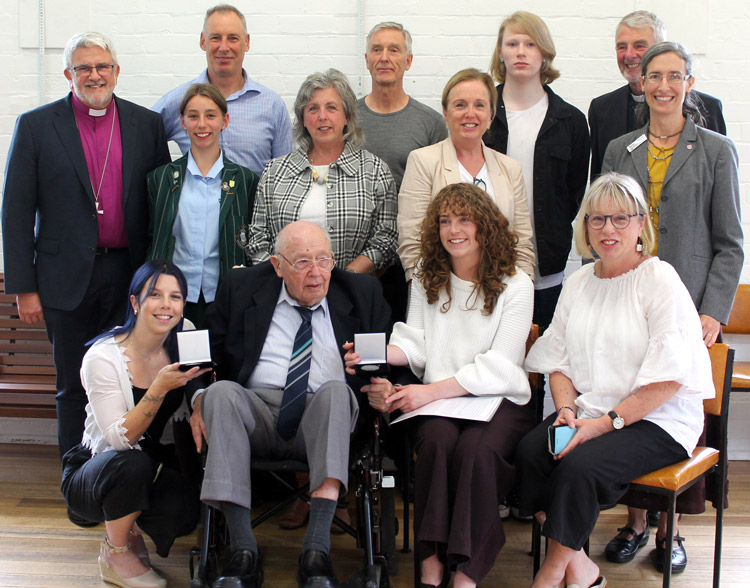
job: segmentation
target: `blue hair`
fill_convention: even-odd
[[[176,278],[184,300],[186,300],[188,288],[186,279],[182,271],[172,262],[168,260],[153,260],[145,263],[136,270],[130,283],[128,295],[128,301],[132,295],[138,300],[138,304],[152,294],[156,286],[156,282],[161,275],[170,275]],[[137,319],[132,305],[128,302],[125,320],[122,326],[116,327],[99,335],[86,344],[90,345],[102,339],[122,335],[129,336],[135,327]],[[166,349],[172,362],[178,361],[178,354],[176,333],[182,330],[184,319],[181,318],[175,327],[170,332],[165,342]]]

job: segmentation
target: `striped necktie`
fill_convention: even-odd
[[[295,306],[295,310],[301,315],[302,322],[295,336],[288,372],[277,424],[277,431],[283,439],[289,440],[296,434],[306,403],[306,394],[312,355],[312,330],[311,319],[313,310],[307,308]]]

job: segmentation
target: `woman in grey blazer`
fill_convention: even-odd
[[[728,320],[744,259],[740,207],[737,150],[730,139],[703,128],[703,117],[693,102],[691,93],[694,82],[691,55],[680,43],[662,42],[649,47],[641,62],[645,99],[641,113],[647,126],[612,141],[607,148],[602,171],[614,171],[632,176],[639,182],[647,195],[650,218],[656,230],[658,242],[653,254],[673,265],[687,288],[700,315],[704,341],[707,347],[712,346],[720,334],[720,325]],[[632,560],[637,550],[649,541],[645,510],[631,509],[627,526],[609,543],[605,552],[610,562],[623,563]],[[703,486],[682,495],[678,501],[678,512],[697,513],[705,510]],[[657,533],[657,547],[654,564],[662,572],[666,545],[666,517],[662,517]],[[673,572],[684,571],[687,561],[681,538],[676,536],[671,558]],[[646,507],[646,503],[635,500],[628,503]]]

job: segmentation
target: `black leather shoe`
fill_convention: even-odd
[[[222,575],[214,581],[211,588],[261,588],[263,581],[263,567],[262,556],[260,552],[256,553],[249,550],[237,550],[232,553],[230,560],[222,572]]]
[[[638,550],[647,544],[649,539],[649,529],[647,526],[642,534],[638,534],[631,528],[627,526],[619,529],[618,535],[609,542],[605,549],[605,555],[608,561],[615,563],[626,563],[633,560]],[[632,536],[632,539],[627,539],[628,534]]]
[[[676,535],[673,540],[678,544],[675,546],[673,542],[671,557],[672,573],[679,573],[685,571],[687,564],[687,556],[683,544],[684,538]],[[656,541],[656,549],[654,550],[652,560],[656,569],[660,572],[664,574],[664,565],[667,540]]]
[[[333,588],[338,586],[331,559],[328,553],[322,551],[310,549],[302,552],[299,559],[299,563],[297,579],[299,588]]]

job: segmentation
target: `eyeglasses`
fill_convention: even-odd
[[[648,85],[661,85],[662,80],[666,78],[669,85],[679,85],[692,76],[689,74],[684,74],[677,72],[672,72],[664,75],[657,73],[651,73],[643,77]]]
[[[86,65],[79,65],[68,68],[80,76],[90,76],[92,72],[95,68],[99,76],[105,77],[110,74],[117,65],[115,64],[98,64],[94,66]]]
[[[628,214],[626,213],[618,213],[610,215],[602,215],[598,214],[590,215],[585,215],[585,219],[590,229],[599,230],[603,229],[606,223],[607,219],[610,219],[612,226],[617,229],[624,229],[628,227],[632,217],[644,217],[643,213]]]
[[[486,192],[487,190],[487,186],[486,182],[482,179],[474,176],[473,180],[473,184]]]
[[[289,261],[284,255],[277,253],[277,255],[283,259],[293,267],[297,271],[303,272],[311,270],[314,264],[322,271],[331,271],[335,265],[335,259],[331,257],[326,257],[315,259],[309,259],[303,258],[293,262]]]

